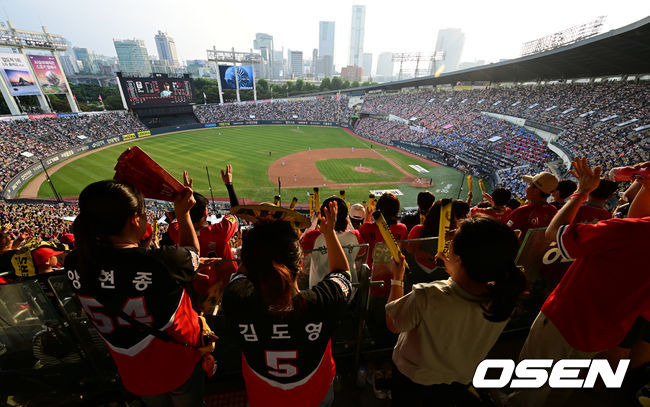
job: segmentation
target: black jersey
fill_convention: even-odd
[[[95,280],[84,277],[77,271],[77,251],[72,251],[65,260],[66,273],[76,291],[83,308],[107,344],[116,363],[124,384],[129,391],[139,395],[148,395],[164,393],[176,389],[189,378],[200,356],[193,347],[198,345],[200,330],[197,314],[192,310],[191,303],[184,289],[184,284],[194,279],[199,262],[198,255],[190,249],[174,247],[164,247],[160,249],[131,248],[125,249],[107,249],[97,260],[98,276]],[[174,342],[163,341],[120,318],[120,310],[132,318],[155,329],[169,333],[174,338]]]
[[[222,305],[228,329],[237,336],[243,352],[242,365],[250,405],[282,406],[291,405],[318,405],[324,397],[335,374],[330,341],[332,333],[345,311],[351,288],[349,272],[332,272],[311,289],[302,291],[293,298],[294,310],[282,315],[270,313],[253,283],[244,274],[237,274],[225,290]]]

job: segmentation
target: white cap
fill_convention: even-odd
[[[353,205],[352,205],[349,210],[349,217],[352,219],[359,220],[363,220],[365,217],[365,211],[364,206],[358,203]]]

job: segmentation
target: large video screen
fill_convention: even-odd
[[[190,78],[170,78],[166,77],[148,78],[130,78],[120,77],[120,85],[129,108],[139,107],[173,105],[180,105],[194,103],[194,98],[192,82]]]
[[[236,89],[238,84],[240,90],[253,90],[254,84],[254,79],[252,66],[237,66],[236,71],[234,66],[228,65],[220,65],[219,70],[222,89]],[[235,72],[237,71],[237,78],[235,78]]]

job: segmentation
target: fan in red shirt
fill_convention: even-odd
[[[526,196],[528,203],[514,210],[506,220],[506,224],[514,230],[521,230],[520,240],[524,239],[528,230],[534,228],[541,228],[547,226],[557,211],[553,206],[546,202],[553,190],[557,187],[558,181],[554,175],[547,172],[540,172],[533,177],[526,175],[522,179],[529,184],[526,190]]]
[[[238,219],[232,214],[225,215],[220,222],[213,225],[207,224],[208,208],[208,201],[203,195],[194,192],[195,204],[189,212],[200,244],[200,252],[202,257],[220,258],[226,262],[220,267],[218,272],[212,267],[200,270],[206,273],[208,279],[195,279],[194,288],[200,295],[205,295],[212,286],[221,281],[224,288],[232,274],[236,272],[237,268],[229,243],[230,239],[234,236],[238,229]],[[226,171],[222,171],[222,178],[228,190],[231,207],[239,205],[232,183],[232,167],[228,164]],[[178,223],[174,222],[169,226],[168,233],[174,243],[178,245]]]
[[[606,179],[601,179],[597,188],[589,194],[587,201],[581,206],[572,223],[592,223],[611,218],[611,213],[604,208],[605,202],[616,193],[618,186],[616,182]]]
[[[512,210],[506,206],[511,198],[511,191],[501,187],[495,189],[491,194],[483,193],[482,198],[490,204],[490,207],[486,208],[473,207],[470,212],[471,215],[481,214],[493,217],[505,223],[512,212]]]
[[[373,262],[372,255],[376,243],[384,241],[377,225],[369,221],[365,221],[361,226],[359,230],[363,241],[369,244],[369,252],[367,264],[371,268],[374,281],[380,280],[384,280],[384,287],[372,287],[371,291],[371,295],[379,297],[386,298],[390,289],[390,283],[391,277],[390,270],[387,269],[377,272],[372,268]],[[376,209],[382,213],[386,221],[395,240],[405,240],[408,236],[408,231],[406,225],[397,221],[400,208],[400,201],[393,193],[384,193],[377,201]]]
[[[642,186],[630,206],[629,218],[604,220],[594,224],[572,224],[573,219],[590,192],[596,189],[600,181],[601,166],[591,169],[584,158],[573,161],[574,175],[579,179],[577,193],[572,195],[546,229],[547,240],[556,239],[561,254],[566,258],[575,259],[555,289],[546,300],[531,329],[520,355],[520,359],[553,359],[574,358],[583,359],[592,358],[598,353],[620,345],[632,329],[638,319],[650,320],[650,279],[648,275],[647,249],[650,232],[650,179],[636,179]],[[562,405],[570,393],[556,392],[546,386],[541,388],[521,391],[512,396],[508,405],[521,406]],[[649,161],[638,166],[650,166]]]

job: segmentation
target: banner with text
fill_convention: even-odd
[[[66,94],[67,92],[64,76],[54,56],[34,55],[28,55],[29,59],[38,81],[44,94]]]
[[[38,86],[23,55],[19,54],[0,53],[0,69],[2,76],[6,82],[10,92],[13,96],[32,95],[39,95],[40,93]]]

